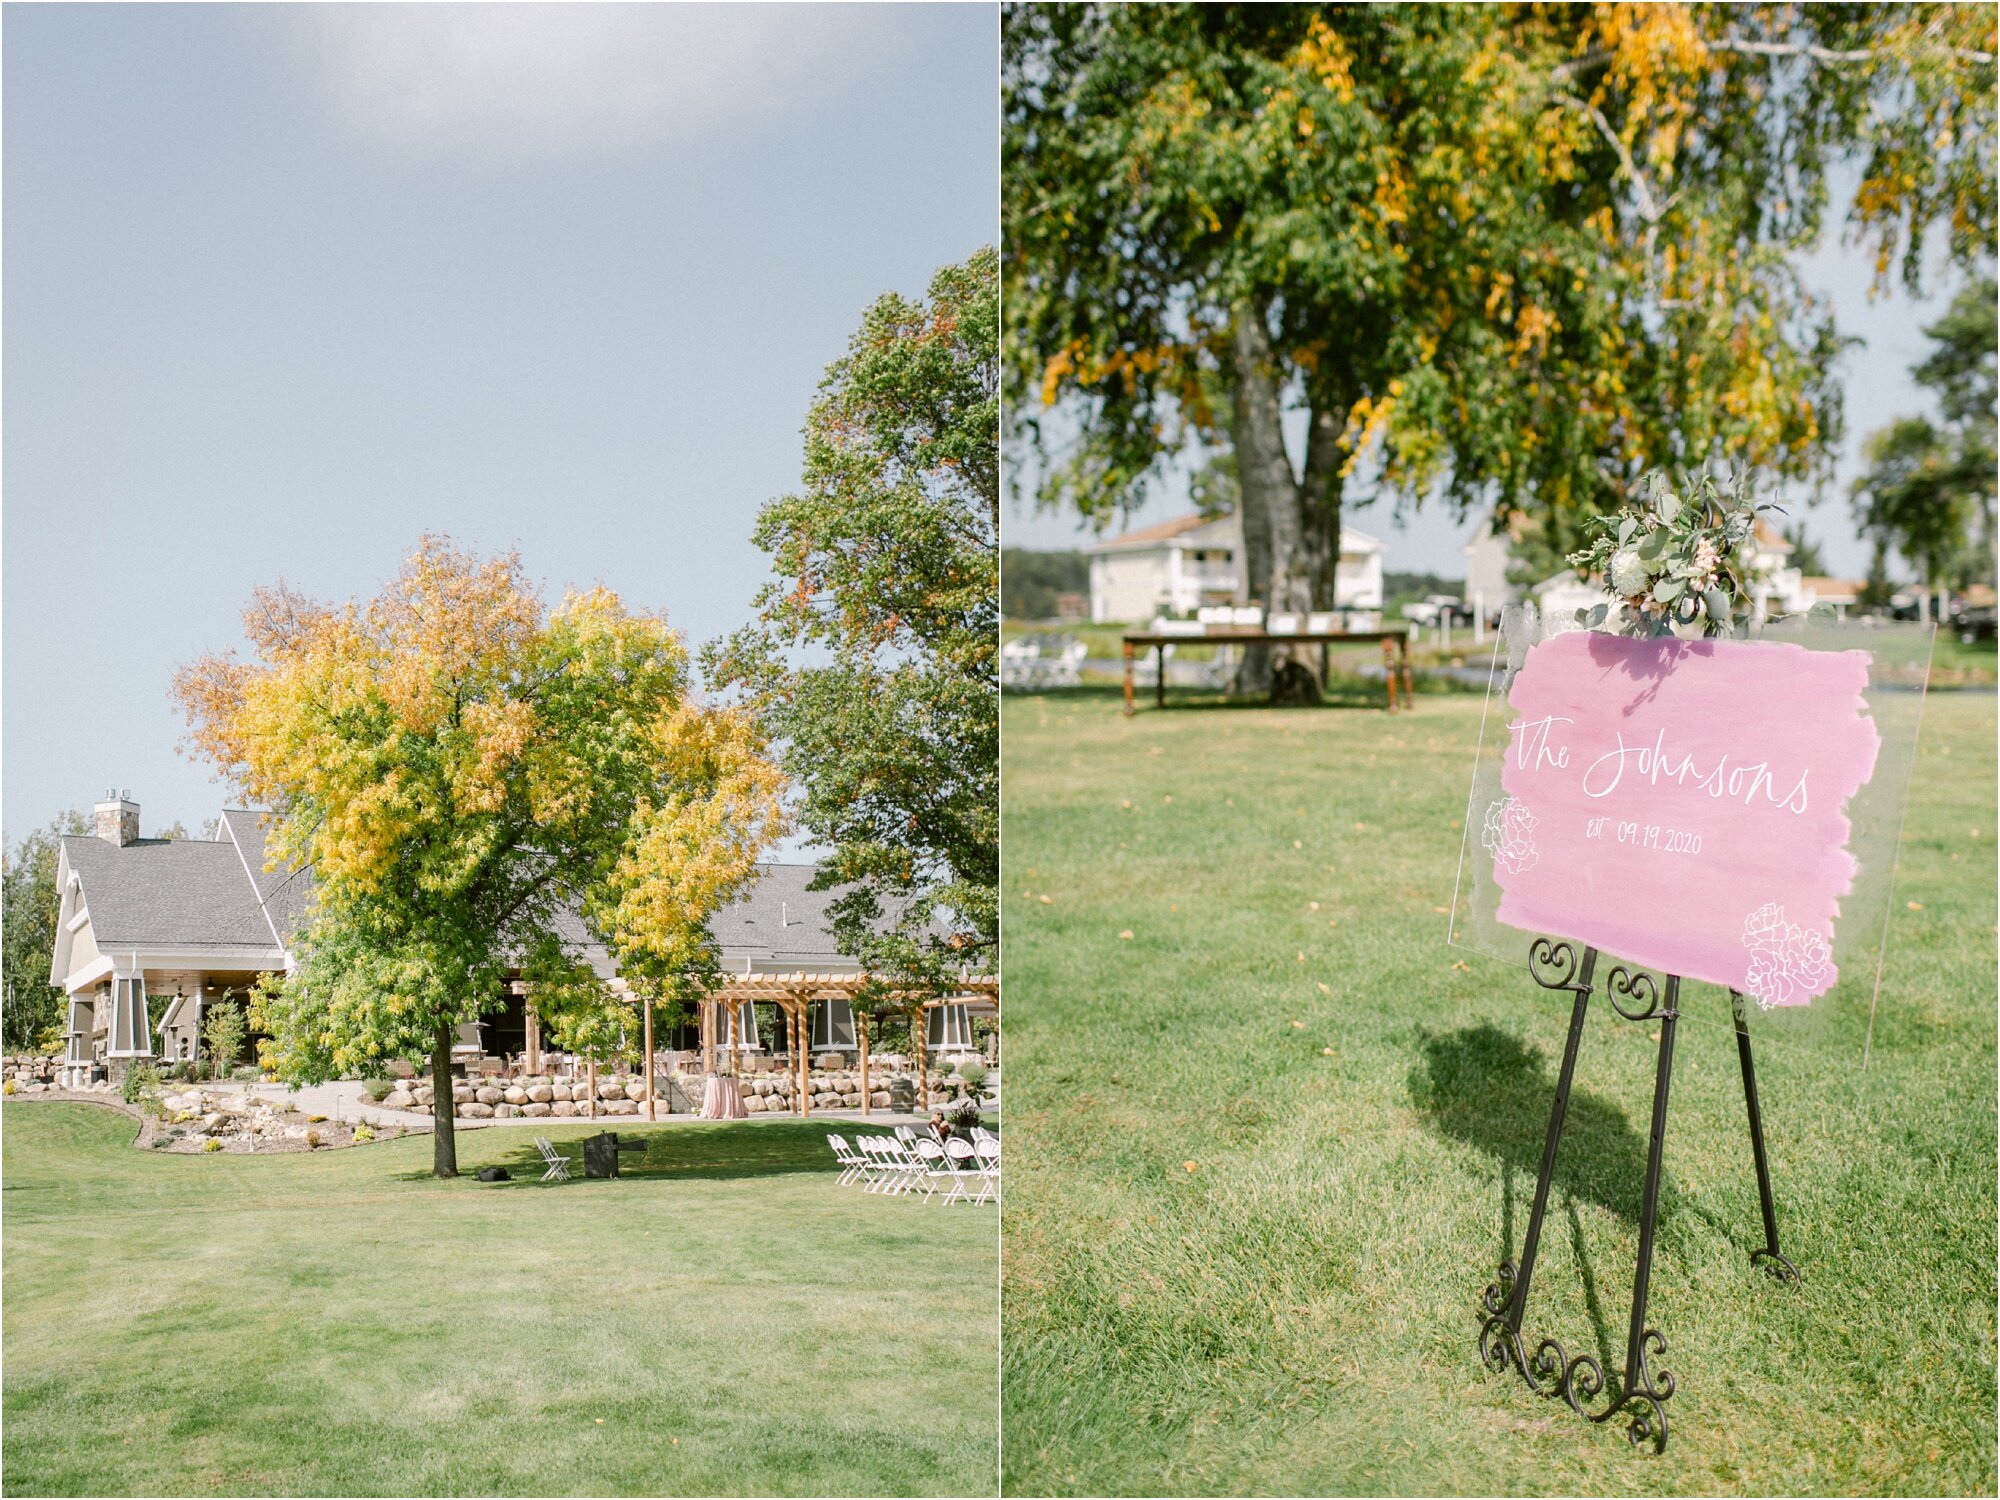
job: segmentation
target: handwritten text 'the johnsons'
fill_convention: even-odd
[[[1692,753],[1678,753],[1669,749],[1664,727],[1652,743],[1628,746],[1618,733],[1616,747],[1597,756],[1582,768],[1581,790],[1594,800],[1613,794],[1629,774],[1653,787],[1665,783],[1703,792],[1714,798],[1738,801],[1748,807],[1760,798],[1796,815],[1806,812],[1808,771],[1801,771],[1790,791],[1782,795],[1767,761],[1733,764],[1726,752],[1707,768],[1697,764]],[[1552,734],[1555,726],[1573,723],[1569,718],[1551,715],[1539,719],[1518,721],[1510,727],[1517,767],[1533,772],[1547,770],[1568,771],[1573,764],[1570,747]]]

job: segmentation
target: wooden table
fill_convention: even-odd
[[[1387,687],[1387,710],[1394,713],[1398,706],[1398,673],[1400,669],[1403,705],[1406,709],[1414,707],[1413,683],[1409,661],[1409,634],[1406,628],[1366,631],[1272,633],[1262,629],[1214,627],[1200,635],[1135,632],[1122,636],[1124,667],[1124,714],[1131,717],[1136,711],[1134,664],[1139,649],[1152,648],[1156,651],[1156,706],[1165,707],[1165,646],[1181,644],[1293,645],[1318,644],[1320,648],[1320,675],[1322,687],[1328,677],[1330,644],[1342,642],[1373,641],[1381,642]]]

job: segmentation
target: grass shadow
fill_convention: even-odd
[[[601,1129],[618,1134],[621,1143],[639,1142],[644,1150],[620,1154],[620,1180],[728,1180],[804,1174],[837,1175],[840,1169],[830,1153],[824,1125],[810,1121],[743,1124],[637,1126],[607,1121]],[[547,1167],[533,1141],[540,1132],[523,1126],[463,1133],[458,1140],[460,1178],[469,1178],[485,1166],[505,1167],[512,1177],[491,1187],[560,1187],[608,1180],[586,1178],[583,1166],[583,1140],[599,1131],[551,1130],[546,1134],[569,1164],[569,1180],[543,1181]],[[430,1178],[427,1168],[399,1174],[405,1181]]]
[[[1410,1098],[1426,1126],[1442,1135],[1474,1146],[1502,1162],[1510,1196],[1516,1181],[1529,1194],[1538,1176],[1556,1080],[1540,1050],[1490,1023],[1442,1034],[1421,1031],[1422,1058],[1409,1077]],[[1573,1085],[1552,1184],[1574,1199],[1593,1202],[1634,1223],[1638,1220],[1647,1158],[1646,1141],[1633,1126],[1623,1107],[1604,1097]],[[1672,1200],[1663,1174],[1662,1213]],[[1515,1218],[1511,1201],[1507,1207],[1510,1240]]]
[[[1274,704],[1266,696],[1233,697],[1225,691],[1169,683],[1165,711],[1230,711],[1279,709],[1309,713],[1316,710],[1371,709],[1381,713],[1387,706],[1386,688],[1383,682],[1334,668],[1317,703]],[[1109,708],[1122,708],[1122,683],[1087,680],[1077,686],[1008,692],[1009,699],[1044,699],[1054,702],[1100,702]],[[1442,677],[1429,677],[1418,671],[1414,679],[1419,696],[1471,690]],[[1135,704],[1141,714],[1157,711],[1153,686],[1149,681],[1137,687]]]

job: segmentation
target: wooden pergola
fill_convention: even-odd
[[[790,974],[755,974],[729,977],[702,999],[700,1014],[705,1068],[713,1058],[717,1006],[735,1008],[750,1001],[775,1004],[785,1019],[796,1085],[794,1111],[803,1117],[811,1113],[810,1061],[808,1007],[816,1001],[852,1000],[876,982],[868,974],[795,972]],[[997,1015],[1000,985],[997,976],[976,976],[954,980],[948,992],[934,993],[928,989],[872,988],[884,1005],[918,1013],[953,1003],[990,1006]],[[870,1114],[869,1059],[869,1016],[854,1010],[862,1115]],[[928,1073],[925,1028],[918,1024],[912,1028],[920,1100],[928,1100]],[[648,1118],[656,1118],[650,1075],[652,1049],[652,1007],[649,999],[644,1005],[644,1048],[648,1063]]]

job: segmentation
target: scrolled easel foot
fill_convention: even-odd
[[[1795,1286],[1801,1284],[1802,1277],[1795,1265],[1779,1252],[1769,1249],[1760,1249],[1751,1253],[1752,1264],[1762,1269],[1781,1283]]]

